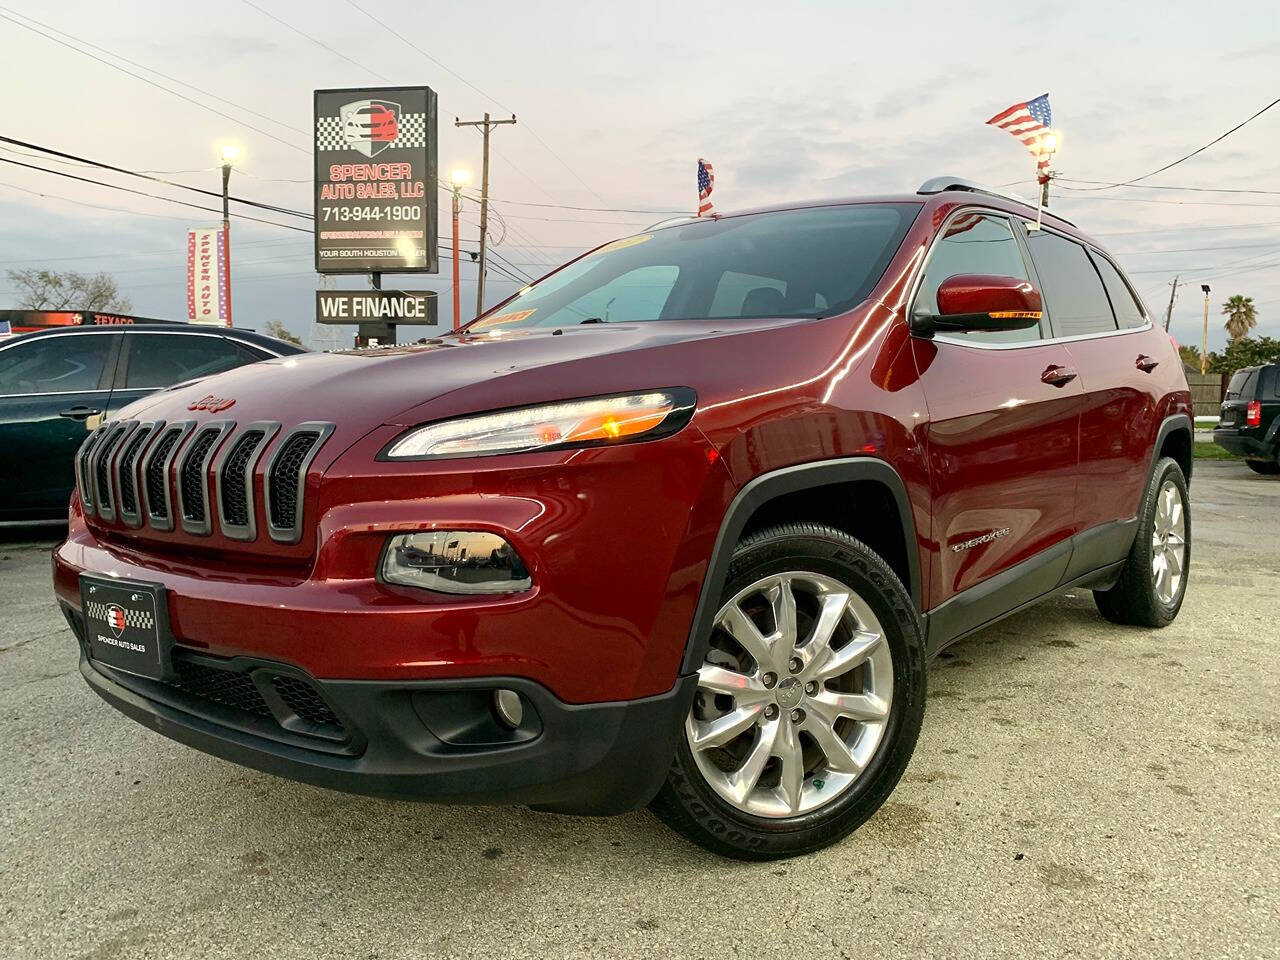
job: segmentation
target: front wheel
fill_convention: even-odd
[[[1182,470],[1176,461],[1166,457],[1159,461],[1140,504],[1137,533],[1118,580],[1111,589],[1093,592],[1096,605],[1105,618],[1116,623],[1154,627],[1164,627],[1177,616],[1184,599],[1191,556],[1191,524],[1188,491]]]
[[[739,859],[768,860],[805,853],[833,843],[863,823],[891,793],[913,751],[923,717],[925,697],[924,642],[910,596],[887,564],[862,543],[832,528],[807,523],[778,526],[746,538],[737,546],[699,674],[698,690],[666,782],[653,804],[657,815],[695,842],[719,854]]]

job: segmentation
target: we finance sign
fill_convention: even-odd
[[[401,291],[379,290],[351,291],[332,290],[316,292],[316,322],[331,324],[385,323],[423,325],[438,325],[437,294],[432,291]]]

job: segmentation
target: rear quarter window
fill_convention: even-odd
[[[1146,322],[1142,309],[1132,291],[1116,267],[1105,257],[1095,252],[1092,257],[1110,300],[1119,329],[1141,328]]]
[[[1257,369],[1237,371],[1231,378],[1224,398],[1230,400],[1243,399],[1253,399],[1256,389],[1258,373]]]
[[[1098,272],[1084,247],[1080,244],[1044,230],[1028,231],[1027,242],[1042,288],[1042,292],[1053,332],[1056,337],[1071,337],[1115,331],[1117,327],[1110,303]]]

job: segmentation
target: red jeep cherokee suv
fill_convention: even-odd
[[[1109,621],[1162,627],[1179,612],[1188,574],[1192,407],[1179,356],[1109,256],[1070,223],[1050,214],[1039,230],[1027,205],[945,178],[907,196],[785,206],[668,225],[604,245],[528,287],[457,334],[393,350],[280,358],[169,390],[128,407],[84,443],[67,539],[54,553],[55,592],[80,642],[81,672],[97,694],[140,723],[211,754],[313,784],[385,796],[471,803],[508,802],[573,813],[613,813],[651,802],[661,818],[699,843],[728,856],[762,859],[811,851],[855,829],[886,799],[908,762],[924,716],[926,660],[950,643],[1067,586],[1090,588]]]

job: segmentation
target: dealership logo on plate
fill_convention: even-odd
[[[123,608],[117,604],[112,603],[107,606],[106,611],[106,620],[108,625],[116,637],[120,637],[124,631],[127,625],[126,614]]]

